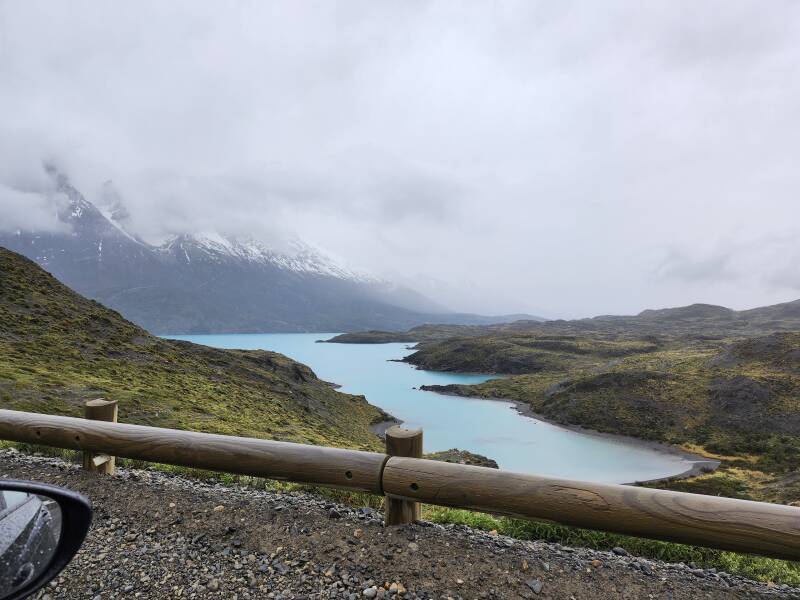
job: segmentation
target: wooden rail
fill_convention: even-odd
[[[366,452],[166,429],[5,410],[0,410],[0,439],[41,444],[115,456],[369,492],[404,501],[422,502],[553,521],[565,524],[626,534],[796,560],[800,559],[800,508],[788,506],[617,485],[599,484],[526,475],[492,469]]]
[[[781,505],[621,485],[590,483],[505,472],[494,469],[407,458],[391,458],[384,469],[383,485],[386,495],[424,502],[522,517],[542,519],[587,528],[796,560],[800,557],[800,508]]]
[[[357,490],[381,495],[381,472],[387,456],[377,453],[186,431],[6,410],[0,410],[0,439],[39,444],[135,459],[240,474]]]

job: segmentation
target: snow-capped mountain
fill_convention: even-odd
[[[351,267],[297,238],[287,241],[287,250],[281,251],[258,240],[250,238],[236,238],[219,234],[215,232],[206,232],[198,234],[186,234],[174,237],[157,248],[163,256],[170,256],[175,260],[183,260],[189,264],[193,258],[221,263],[229,261],[242,261],[257,264],[270,264],[293,272],[332,277],[365,283],[384,283],[380,279],[366,272]]]
[[[178,236],[157,247],[144,242],[129,230],[130,217],[111,183],[104,184],[98,207],[84,198],[62,173],[48,166],[54,184],[53,201],[59,220],[66,225],[64,232],[19,231],[0,234],[0,244],[31,258],[75,290],[121,312],[124,316],[157,333],[305,331],[347,331],[369,329],[403,329],[430,322],[485,323],[488,319],[473,315],[453,315],[415,291],[381,279],[347,265],[297,238],[277,248],[258,240],[235,238],[213,232]]]

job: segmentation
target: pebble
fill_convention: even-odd
[[[543,588],[543,584],[541,581],[534,579],[525,582],[528,587],[536,594],[540,594]]]
[[[376,600],[470,599],[501,600],[523,597],[569,598],[579,577],[583,598],[609,598],[633,584],[642,598],[673,597],[715,599],[735,595],[743,597],[797,598],[799,590],[783,585],[769,586],[725,573],[637,558],[627,558],[628,552],[618,546],[609,553],[542,542],[517,540],[463,526],[428,523],[383,529],[381,512],[340,505],[308,492],[280,492],[192,479],[156,471],[136,471],[135,479],[122,465],[112,478],[87,479],[79,468],[52,458],[11,454],[0,449],[0,470],[10,477],[59,483],[88,494],[96,506],[95,520],[84,547],[65,573],[48,585],[47,592],[60,600],[182,598],[201,600],[205,598],[295,600],[356,600],[367,597]],[[173,498],[171,510],[158,512],[149,508],[164,506],[164,498]],[[97,561],[103,554],[112,568],[98,572]],[[603,576],[584,577],[588,566],[602,569]]]

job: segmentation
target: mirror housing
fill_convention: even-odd
[[[60,533],[46,563],[26,581],[18,587],[5,590],[5,596],[0,592],[0,600],[21,600],[38,590],[58,575],[74,556],[84,541],[92,520],[92,508],[89,500],[77,492],[51,485],[28,481],[0,479],[0,494],[6,492],[17,492],[37,497],[37,504],[41,505],[41,498],[57,503],[60,515]],[[0,510],[0,539],[3,539],[4,527],[7,536],[13,536],[14,532],[9,529],[15,525],[10,517],[13,511],[4,514]],[[3,573],[13,558],[3,555],[0,559],[0,578],[7,581],[14,573]]]

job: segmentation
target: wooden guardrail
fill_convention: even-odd
[[[381,494],[381,473],[387,456],[377,453],[178,430],[7,410],[0,410],[0,439],[39,444],[133,459],[240,474],[357,490]]]
[[[159,428],[5,410],[0,410],[0,439],[40,444],[141,460],[370,492],[405,502],[422,502],[550,521],[613,532],[796,560],[800,559],[800,508],[773,504],[618,485],[601,484],[534,476],[478,467],[376,453]]]

